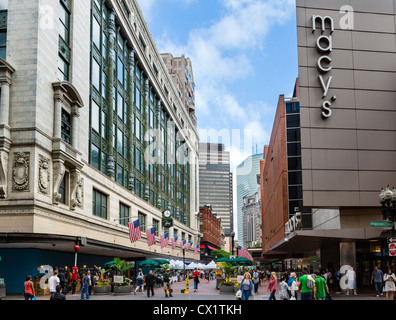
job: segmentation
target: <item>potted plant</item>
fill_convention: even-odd
[[[130,285],[130,281],[127,277],[126,279],[127,271],[130,267],[130,266],[126,261],[119,258],[114,258],[115,263],[112,267],[116,269],[118,275],[122,276],[122,281],[116,282],[115,280],[114,285],[114,294],[126,294],[131,293],[132,289],[132,286]]]
[[[234,282],[230,281],[230,276],[235,272],[236,268],[231,265],[233,264],[229,263],[224,263],[224,268],[225,280],[221,282],[220,283],[219,287],[220,291],[220,293],[229,294],[233,294],[234,292]]]
[[[103,269],[99,267],[99,268],[95,266],[99,271],[100,273],[100,278],[98,282],[96,283],[95,284],[92,289],[95,294],[110,294],[111,290],[111,283],[104,278],[106,271],[103,267]]]

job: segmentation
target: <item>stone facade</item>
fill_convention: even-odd
[[[44,244],[46,235],[66,237],[71,245],[58,246],[59,250],[72,251],[75,243],[81,244],[81,253],[114,255],[101,249],[115,246],[122,257],[127,258],[164,256],[176,257],[181,255],[180,250],[172,250],[170,245],[161,251],[158,236],[164,232],[160,222],[156,245],[147,247],[145,230],[141,230],[143,239],[131,245],[128,234],[128,227],[120,223],[119,214],[120,203],[129,207],[130,220],[137,218],[139,213],[146,215],[146,226],[151,226],[156,221],[161,222],[163,211],[119,184],[109,176],[92,167],[90,163],[90,149],[91,51],[91,6],[101,1],[82,0],[66,1],[71,4],[70,40],[71,48],[69,82],[58,78],[59,57],[59,1],[47,0],[25,0],[21,1],[8,1],[7,52],[6,60],[0,60],[1,110],[0,115],[0,234],[24,234],[26,243],[37,241],[36,247],[47,248]],[[177,127],[189,148],[190,178],[189,225],[175,220],[175,228],[189,236],[196,244],[199,240],[197,227],[198,199],[197,195],[198,137],[196,129],[179,98],[148,29],[141,11],[134,0],[124,1],[129,14],[125,14],[120,0],[106,1],[108,8],[115,11],[117,28],[122,28],[130,46],[135,48],[135,55],[151,84],[157,91],[163,107]],[[93,189],[107,195],[107,215],[104,219],[93,215]],[[66,142],[62,137],[63,123],[62,114],[64,109],[71,117],[70,126],[71,142]],[[200,259],[190,250],[187,254],[188,259]],[[146,44],[146,50],[142,50],[138,42],[141,37]],[[1,245],[0,248],[16,247],[10,243]],[[162,88],[165,83],[169,96],[164,95]],[[158,71],[157,76],[151,70],[154,63]],[[43,235],[41,240],[37,240],[37,235]]]

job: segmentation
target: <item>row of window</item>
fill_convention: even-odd
[[[97,217],[104,219],[108,219],[108,196],[105,194],[95,189],[93,190],[92,207],[92,214]],[[148,225],[147,216],[139,211],[138,215],[141,231],[144,232],[147,228],[152,227],[156,227],[155,235],[159,236],[161,228],[160,220],[152,219],[151,225]],[[118,224],[122,225],[127,226],[130,221],[134,219],[130,215],[130,207],[127,205],[120,202],[119,205],[119,220]],[[186,241],[186,233],[181,231],[181,239]],[[178,236],[179,230],[174,227],[174,236]],[[164,228],[164,233],[169,233],[169,228]],[[191,242],[192,236],[188,235],[189,242]]]

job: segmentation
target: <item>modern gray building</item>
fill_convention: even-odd
[[[302,195],[303,207],[312,209],[312,230],[297,230],[293,228],[276,244],[270,250],[291,258],[310,252],[320,255],[321,267],[335,270],[337,266],[352,266],[356,270],[358,287],[370,286],[370,274],[374,265],[379,265],[384,271],[388,267],[395,268],[395,261],[390,255],[387,238],[391,235],[390,227],[384,227],[379,198],[381,188],[388,185],[392,188],[396,180],[396,27],[395,23],[396,13],[395,1],[346,0],[336,1],[312,0],[297,0],[297,23],[301,148]]]
[[[199,143],[199,190],[200,206],[211,204],[213,212],[216,212],[221,219],[222,226],[224,230],[226,238],[230,237],[233,230],[233,199],[232,174],[230,171],[230,154],[227,150],[226,152],[224,144],[210,143]]]

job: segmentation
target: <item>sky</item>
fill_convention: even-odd
[[[295,0],[137,0],[160,53],[172,53],[175,57],[183,54],[191,59],[196,89],[196,114],[198,121],[198,130],[201,142],[223,142],[230,153],[231,161],[231,172],[252,153],[252,147],[260,153],[269,142],[277,103],[280,93],[290,98],[298,74],[295,5]],[[222,137],[220,141],[213,141],[217,134]]]
[[[171,53],[175,57],[183,55],[191,59],[196,90],[195,106],[199,133],[201,142],[224,143],[230,154],[231,172],[235,173],[237,166],[253,153],[263,153],[264,146],[269,144],[276,109],[279,95],[283,94],[287,97],[291,97],[298,74],[297,39],[295,0],[138,0],[149,28],[160,53]],[[233,174],[234,212],[237,212],[236,175]],[[234,229],[238,238],[237,215],[234,213]]]

